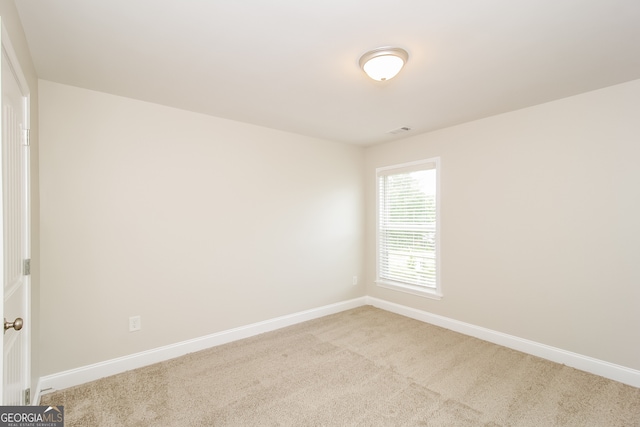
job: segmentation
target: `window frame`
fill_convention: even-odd
[[[441,217],[440,213],[441,207],[441,178],[441,165],[440,156],[426,159],[376,168],[375,180],[376,196],[376,206],[375,210],[376,218],[376,278],[375,282],[377,286],[433,299],[442,299],[443,295],[442,291],[441,256],[441,247],[440,243],[441,237]],[[417,171],[434,169],[436,178],[435,211],[435,287],[423,286],[381,278],[381,207],[381,198],[380,177]]]

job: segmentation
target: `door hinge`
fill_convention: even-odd
[[[31,404],[30,397],[30,388],[28,388],[24,390],[24,399],[25,405],[29,405]]]
[[[28,276],[30,275],[30,259],[25,259],[23,262],[23,275]]]
[[[30,129],[24,129],[24,140],[23,142],[25,146],[30,146]]]

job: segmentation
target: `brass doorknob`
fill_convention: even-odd
[[[14,322],[8,322],[5,317],[4,322],[4,331],[6,332],[8,329],[13,328],[17,331],[21,330],[23,326],[23,319],[18,317],[19,318],[16,318]]]

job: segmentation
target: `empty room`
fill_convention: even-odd
[[[0,0],[2,56],[3,234],[4,319],[2,407],[32,408],[66,426],[416,426],[640,426],[640,3],[635,0],[337,1]]]

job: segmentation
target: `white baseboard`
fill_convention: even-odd
[[[35,389],[31,395],[31,400],[30,404],[34,406],[36,406],[40,404],[40,400],[42,393],[42,378],[43,377],[39,378]]]
[[[424,311],[367,296],[366,300],[367,304],[388,311],[474,337],[506,347],[562,364],[584,371],[636,387],[640,388],[640,371],[543,344],[488,329]]]
[[[190,340],[98,363],[42,377],[33,395],[33,404],[38,404],[41,395],[54,391],[71,387],[130,370],[146,366],[216,346],[296,324],[365,305],[371,305],[378,308],[474,337],[555,362],[636,387],[640,388],[640,371],[506,334],[431,313],[371,297],[366,296],[264,321]]]
[[[53,391],[68,388],[105,377],[146,366],[223,344],[260,334],[361,306],[366,305],[366,297],[354,299],[296,313],[224,331],[162,347],[70,370],[46,376],[40,378],[37,389],[34,394],[33,402],[39,402],[40,396]]]

